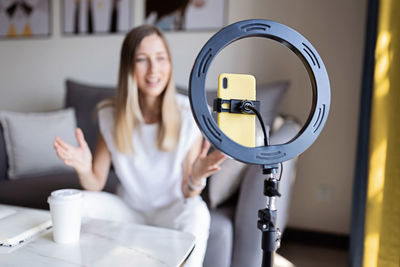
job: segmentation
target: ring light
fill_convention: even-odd
[[[325,124],[330,106],[330,86],[328,76],[322,60],[312,45],[304,37],[294,30],[277,22],[266,20],[245,20],[230,25],[217,32],[202,48],[197,57],[191,72],[189,86],[189,98],[193,115],[201,131],[214,146],[226,154],[242,162],[259,165],[270,165],[286,161],[304,152],[317,138]],[[304,126],[294,138],[285,144],[249,148],[241,145],[232,140],[221,131],[209,112],[206,97],[205,81],[210,64],[218,53],[225,47],[235,41],[250,37],[261,37],[274,40],[286,46],[298,56],[307,70],[311,81],[313,97],[311,111]]]

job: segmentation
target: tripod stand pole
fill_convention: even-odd
[[[272,267],[274,262],[274,252],[267,251],[263,251],[262,266],[263,267]]]
[[[263,251],[262,267],[272,267],[274,260],[274,254],[276,250],[280,245],[280,239],[281,235],[279,230],[276,226],[277,209],[275,203],[276,197],[280,196],[278,189],[278,180],[274,176],[277,171],[277,167],[275,166],[272,168],[268,168],[263,170],[263,174],[268,174],[268,177],[264,181],[264,195],[267,196],[267,204],[265,209],[260,209],[258,212],[258,227],[262,232],[262,242],[261,246]]]

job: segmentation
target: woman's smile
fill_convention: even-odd
[[[139,91],[144,97],[158,97],[165,89],[169,81],[171,74],[171,65],[170,58],[163,40],[158,35],[154,34],[146,37],[142,40],[137,51],[135,60],[134,75],[136,79]]]
[[[155,87],[160,83],[161,79],[157,77],[147,77],[146,80],[147,85],[150,87]]]

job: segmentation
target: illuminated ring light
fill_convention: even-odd
[[[245,20],[226,26],[214,35],[204,46],[198,54],[191,72],[189,84],[189,96],[192,112],[199,128],[209,141],[218,149],[228,155],[242,162],[259,165],[269,165],[286,161],[304,152],[317,138],[325,125],[330,106],[330,87],[328,75],[322,60],[313,46],[304,37],[294,30],[277,22],[266,20]],[[313,94],[311,111],[304,126],[294,138],[285,144],[267,146],[249,147],[242,146],[231,139],[222,132],[212,117],[207,104],[205,84],[208,69],[215,56],[225,47],[235,41],[249,37],[261,37],[274,40],[286,46],[298,56],[303,63],[309,75]]]

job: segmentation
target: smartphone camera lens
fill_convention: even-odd
[[[223,88],[226,89],[228,88],[228,79],[225,77],[224,76],[222,83],[223,81]]]

